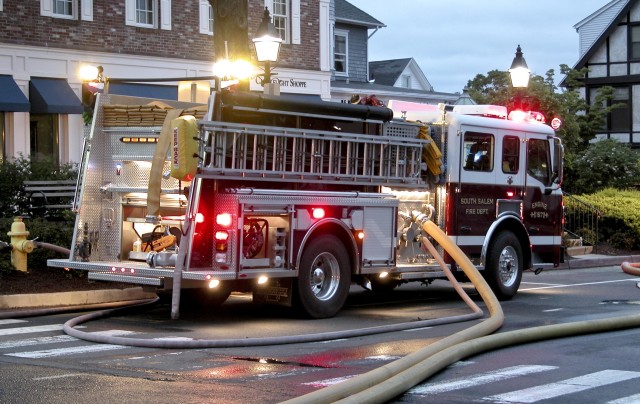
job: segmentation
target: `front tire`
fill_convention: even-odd
[[[339,239],[330,235],[323,235],[311,241],[309,246],[305,248],[300,261],[299,275],[295,284],[295,305],[305,316],[316,319],[333,317],[341,309],[345,302],[349,291],[351,272],[349,257],[345,247]]]
[[[506,231],[501,233],[492,241],[487,258],[487,264],[483,274],[487,282],[499,300],[509,300],[516,294],[521,282],[523,271],[523,257],[521,245],[517,237],[512,232]]]

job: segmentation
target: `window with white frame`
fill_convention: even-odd
[[[202,34],[213,35],[214,21],[214,17],[213,8],[208,0],[200,0],[199,5],[199,32]]]
[[[284,43],[288,43],[289,41],[288,33],[289,9],[287,0],[273,0],[273,4],[272,21],[275,27]]]
[[[265,7],[268,9],[272,18],[272,22],[278,31],[284,43],[291,44],[301,44],[301,14],[300,10],[301,6],[301,0],[264,0]]]
[[[154,26],[155,18],[155,13],[154,0],[136,0],[135,9],[135,19],[136,23],[145,26]]]
[[[0,0],[0,12],[4,11],[3,10],[3,2],[4,1]]]
[[[334,32],[334,66],[335,74],[338,75],[344,76],[348,75],[348,32],[346,31],[336,29]]]
[[[125,0],[126,10],[126,25],[147,28],[158,28],[158,26],[162,29],[167,30],[171,30],[171,0]]]
[[[41,15],[55,18],[70,19],[77,19],[78,13],[78,0],[41,0],[40,4],[41,6]],[[1,7],[1,0],[0,2],[0,9]]]

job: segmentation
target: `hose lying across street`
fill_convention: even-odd
[[[402,358],[348,380],[287,401],[285,403],[328,403],[332,402],[349,403],[383,403],[403,393],[453,363],[473,355],[503,347],[561,337],[640,327],[640,315],[633,315],[536,327],[489,335],[503,326],[504,314],[497,299],[482,276],[461,250],[423,213],[414,210],[412,217],[456,262],[478,291],[489,311],[489,317],[480,323],[444,338]],[[87,333],[74,328],[80,324],[128,310],[154,304],[158,299],[122,303],[28,310],[0,313],[0,318],[33,316],[72,311],[109,307],[117,307],[83,315],[67,321],[63,328],[64,332],[74,337],[94,342],[142,347],[176,349],[260,346],[312,342],[355,337],[453,323],[481,318],[483,314],[480,308],[467,296],[427,238],[423,238],[423,243],[440,265],[456,290],[471,309],[471,314],[435,319],[318,334],[257,338],[214,340],[164,340],[128,338]],[[625,263],[621,267],[625,273],[640,276],[640,264]]]

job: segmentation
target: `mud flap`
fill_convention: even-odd
[[[259,285],[253,292],[253,301],[257,303],[261,303],[281,305],[290,307],[292,304],[292,282],[293,278],[277,278],[275,279],[270,279],[267,284]]]

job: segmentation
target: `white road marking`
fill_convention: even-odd
[[[382,361],[389,360],[395,360],[401,358],[400,356],[390,355],[377,355],[373,356],[370,356],[365,358],[365,359],[372,360],[378,360]]]
[[[10,356],[26,358],[42,358],[60,356],[70,354],[74,354],[92,352],[96,352],[115,349],[125,348],[126,346],[106,344],[99,344],[97,345],[81,346],[23,352],[4,353],[5,356]],[[78,341],[82,341],[76,338],[66,335],[57,336],[33,338],[17,341],[13,341],[0,344],[0,348],[10,348],[30,346],[44,344],[60,343]],[[93,335],[120,336],[134,334],[136,332],[125,330],[107,330],[105,331],[92,332]]]
[[[0,329],[0,336],[14,335],[23,334],[43,332],[54,331],[58,331],[63,329],[63,324],[53,324],[52,325],[48,325],[25,327],[12,328],[4,329]]]
[[[77,338],[66,335],[59,335],[57,336],[39,337],[5,342],[0,344],[0,349],[9,349],[13,348],[46,344],[61,343],[73,341],[80,341]],[[133,334],[136,332],[123,330],[110,330],[104,331],[94,332],[90,334],[96,335],[119,336]]]
[[[6,349],[36,345],[45,344],[61,343],[63,342],[76,341],[77,338],[66,335],[58,335],[60,336],[55,336],[32,338],[12,341],[0,343],[0,349]]]
[[[337,384],[355,377],[355,375],[351,375],[353,376],[348,376],[340,377],[329,379],[319,381],[303,383],[303,385],[308,385],[316,387],[324,387],[332,385]]]
[[[419,327],[421,328],[417,328],[402,330],[405,332],[409,332],[420,331],[430,329],[433,327]]]
[[[553,312],[565,310],[562,308],[554,308],[556,309],[550,309],[544,310],[541,312]]]
[[[635,404],[640,403],[640,394],[636,394],[634,395],[621,398],[611,401],[610,401],[605,404]]]
[[[632,281],[637,283],[637,279],[625,279],[621,280],[616,280],[596,282],[581,283],[547,286],[528,288],[520,288],[519,291],[525,291],[538,290],[558,288],[564,288],[580,286],[584,286],[604,284],[612,283],[627,282]]]
[[[9,356],[34,359],[60,356],[67,355],[71,355],[105,351],[126,348],[128,346],[103,344],[94,345],[75,347],[62,348],[36,351],[24,352],[8,353],[3,355]]]
[[[27,322],[27,320],[15,319],[3,319],[5,320],[0,320],[0,325],[12,324],[21,323]]]
[[[408,391],[409,394],[418,394],[422,395],[437,394],[466,388],[480,385],[509,379],[526,375],[558,369],[556,366],[528,365],[520,365],[501,369],[489,373],[485,373],[472,377],[467,377],[455,379],[453,381],[437,383],[428,383],[422,386],[416,387]]]
[[[561,396],[616,383],[637,378],[640,378],[640,372],[613,370],[605,370],[557,382],[497,395],[486,397],[482,399],[484,400],[505,403],[530,403],[542,400],[555,398]]]
[[[67,374],[51,376],[44,377],[40,377],[32,378],[31,380],[35,381],[48,380],[64,378],[71,377],[86,376],[86,374],[82,374],[77,373],[73,374]]]

